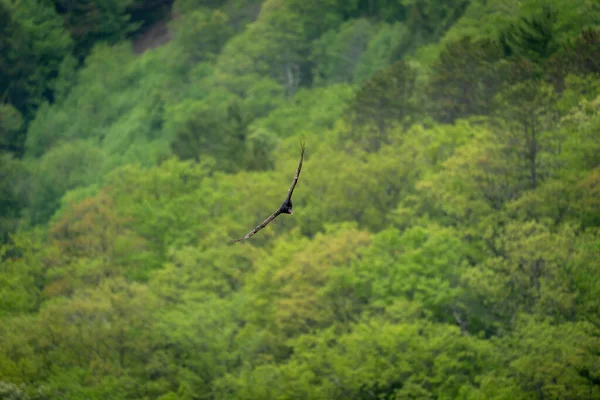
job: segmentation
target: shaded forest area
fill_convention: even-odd
[[[0,0],[0,399],[248,399],[490,399],[501,400],[600,399],[600,3],[595,1],[547,0]],[[246,233],[281,203],[296,168],[300,140],[307,141],[305,164],[294,194],[294,216],[281,216],[250,240],[230,247],[227,242]],[[167,25],[168,35],[153,44],[148,33]]]

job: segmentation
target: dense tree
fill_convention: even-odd
[[[38,310],[42,302],[42,295],[46,282],[46,270],[52,263],[48,261],[55,255],[55,248],[47,245],[40,231],[26,234],[17,233],[11,236],[11,241],[0,246],[0,266],[2,286],[1,316],[23,313],[30,313]]]
[[[376,151],[384,144],[390,142],[390,131],[394,125],[399,125],[404,123],[418,112],[415,96],[415,86],[416,74],[409,64],[403,61],[399,61],[365,81],[357,92],[348,109],[347,113],[351,128],[350,137],[363,148],[369,151]]]
[[[8,235],[16,230],[19,225],[24,209],[28,204],[27,187],[29,176],[29,171],[25,164],[9,155],[0,153],[0,244],[8,240]]]
[[[406,7],[407,19],[407,24],[414,37],[415,44],[437,40],[442,36],[455,21],[461,17],[471,0],[455,0],[442,2],[435,0],[401,0],[400,3]]]
[[[238,152],[243,144],[245,133],[242,127],[235,126],[235,121],[230,120],[232,116],[222,116],[216,115],[214,110],[208,109],[203,103],[195,102],[190,102],[186,104],[181,104],[175,109],[170,110],[172,114],[176,113],[181,115],[173,116],[171,120],[167,122],[167,128],[174,131],[174,139],[171,145],[172,152],[183,160],[191,159],[198,161],[205,155],[215,157],[222,161],[233,159],[229,154]],[[232,170],[236,166],[223,163],[220,167],[226,170]],[[184,120],[178,122],[180,118]]]
[[[552,0],[549,14],[534,0],[400,0],[312,1],[296,0],[175,0],[170,21],[160,21],[170,2],[158,0],[103,1],[0,0],[0,84],[0,253],[0,397],[24,399],[319,399],[560,399],[599,398],[600,272],[600,82],[596,68],[598,4]],[[302,174],[294,193],[294,214],[275,221],[247,242],[227,243],[264,219],[282,200],[296,167],[300,141],[307,147]],[[167,28],[166,43],[143,52],[125,38]]]
[[[581,35],[571,42],[567,44],[551,59],[547,69],[547,73],[552,81],[559,90],[564,89],[565,81],[565,77],[569,74],[585,75],[590,74],[600,74],[600,64],[598,60],[600,57],[600,31],[592,29],[587,29],[582,31]]]
[[[105,0],[52,0],[57,11],[64,19],[75,45],[74,52],[81,60],[88,55],[93,46],[98,42],[116,43],[149,24],[164,17],[173,1],[169,0],[127,0],[123,1]]]
[[[570,109],[568,114],[561,119],[561,124],[564,131],[563,135],[564,139],[562,145],[562,153],[565,163],[569,166],[567,170],[572,169],[576,171],[584,171],[593,169],[600,165],[599,149],[599,145],[597,141],[598,135],[597,129],[600,124],[600,114],[597,107],[600,103],[600,81],[593,81],[585,80],[579,82],[582,84],[584,93],[588,91],[596,92],[594,97],[590,100],[577,96],[579,99],[578,103]]]
[[[217,10],[209,13],[202,10],[196,10],[182,16],[176,26],[176,39],[183,52],[188,59],[190,63],[197,63],[209,59],[214,59],[220,51],[222,46],[229,38],[232,34],[231,28],[227,25],[228,19],[227,15]]]
[[[43,99],[51,98],[52,79],[56,77],[60,63],[71,49],[71,39],[65,30],[62,21],[51,5],[46,2],[31,0],[22,1],[17,3],[3,0],[0,4],[0,98],[2,103],[8,102],[20,111],[28,121],[32,118],[36,109]]]
[[[557,11],[553,9],[551,5],[545,5],[540,12],[530,18],[522,17],[520,23],[512,26],[504,33],[500,36],[500,40],[505,50],[509,54],[517,54],[529,56],[535,60],[546,59],[556,51],[558,47],[556,40],[556,33]]]
[[[371,77],[372,75],[399,60],[406,54],[410,47],[410,34],[406,25],[402,23],[397,22],[393,24],[386,24],[380,25],[379,29],[373,33],[368,43],[363,55],[359,60],[354,71],[354,81],[361,82]]]
[[[429,108],[436,119],[445,122],[453,122],[458,118],[462,118],[471,115],[488,115],[492,107],[492,98],[502,87],[509,74],[505,64],[499,62],[504,56],[500,44],[495,41],[487,39],[476,41],[469,37],[464,37],[460,41],[447,44],[441,54],[437,63],[433,65],[429,83],[428,94],[431,104]]]
[[[560,138],[556,138],[555,127],[558,121],[558,115],[556,103],[556,95],[551,86],[538,82],[529,80],[514,85],[499,94],[496,99],[496,111],[506,122],[506,127],[509,133],[504,140],[508,149],[510,148],[517,153],[517,157],[526,173],[528,183],[523,184],[527,187],[535,189],[543,179],[552,176],[554,167],[553,162],[561,148]]]
[[[16,156],[22,156],[24,148],[24,135],[23,128],[24,122],[21,114],[15,107],[10,104],[0,104],[0,151],[15,155]]]
[[[373,32],[373,28],[367,19],[359,19],[349,21],[341,25],[337,31],[330,31],[321,36],[314,44],[311,53],[311,57],[315,65],[313,81],[315,85],[329,85],[337,83],[351,83],[357,66],[367,48],[371,36]]]
[[[36,168],[32,170],[32,179],[29,190],[29,199],[31,206],[29,217],[31,223],[35,224],[48,221],[53,214],[59,207],[61,198],[67,191],[80,186],[90,185],[98,182],[101,175],[104,158],[103,153],[89,142],[81,141],[67,142],[54,148],[43,156]]]

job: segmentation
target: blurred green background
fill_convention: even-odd
[[[0,0],[0,399],[198,399],[492,399],[501,400],[600,399],[600,2],[590,0],[139,0]],[[283,200],[296,168],[301,140],[307,144],[304,168],[294,195],[294,216],[281,216],[247,242],[227,245],[266,218]]]

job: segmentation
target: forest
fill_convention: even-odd
[[[566,400],[600,399],[600,2],[591,0],[0,0],[0,400],[99,399],[215,400],[306,399]],[[281,215],[249,240],[229,244],[265,219],[284,199],[298,164],[301,142],[307,143],[303,169],[294,193],[294,215]]]

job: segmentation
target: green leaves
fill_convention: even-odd
[[[0,69],[0,90],[3,102],[7,101],[20,111],[27,120],[33,118],[35,110],[47,96],[62,59],[71,51],[72,41],[65,29],[59,16],[51,5],[46,2],[40,2],[33,0],[25,0],[17,3],[9,1],[0,2]]]
[[[454,316],[462,289],[458,284],[458,279],[464,266],[468,252],[468,247],[458,239],[454,230],[431,225],[423,228],[415,227],[401,234],[393,229],[381,232],[374,237],[373,244],[366,250],[355,268],[360,277],[358,281],[362,287],[367,288],[369,307],[372,311],[385,310],[392,316],[396,312],[395,305],[404,303],[416,305],[428,318],[438,321],[454,322]]]
[[[594,3],[551,0],[552,14],[539,14],[539,2],[406,0],[400,1],[176,0],[167,33],[162,22],[130,43],[124,41],[140,24],[163,16],[165,2],[54,1],[73,34],[79,60],[70,55],[71,42],[54,10],[31,0],[0,2],[0,70],[0,98],[0,170],[0,397],[98,399],[387,399],[396,398],[477,399],[598,398],[599,270],[600,239],[599,80],[594,76],[597,41],[592,26],[598,10]],[[302,174],[294,192],[294,215],[281,215],[248,241],[230,244],[273,212],[282,203],[298,162],[299,142],[307,142]],[[523,28],[510,40],[497,40],[514,22]],[[170,40],[139,55],[140,43]]]
[[[405,24],[397,22],[393,24],[382,24],[377,31],[373,33],[365,50],[354,72],[354,80],[357,82],[362,82],[402,57],[408,49],[410,45],[410,35]]]
[[[316,85],[329,85],[339,83],[352,83],[356,69],[365,52],[371,36],[373,32],[373,28],[367,19],[357,19],[343,24],[339,27],[339,31],[330,31],[323,35],[314,44],[312,52],[312,58],[316,65],[314,72],[315,76],[314,80]]]
[[[594,396],[599,393],[598,388],[581,376],[580,372],[582,368],[587,368],[589,362],[597,362],[591,354],[597,346],[596,340],[590,335],[590,326],[584,323],[566,323],[558,326],[554,326],[545,321],[535,321],[530,318],[522,318],[517,329],[516,336],[500,341],[501,348],[516,350],[515,357],[511,360],[506,370],[501,370],[496,374],[505,379],[511,376],[513,390],[523,392],[522,396],[526,398],[539,395],[550,396]]]
[[[217,56],[223,45],[230,37],[233,33],[231,28],[227,25],[228,21],[227,15],[217,10],[209,12],[202,10],[195,10],[183,16],[176,26],[176,42],[185,53],[190,63],[196,63],[205,60],[209,60],[213,59]]]
[[[433,101],[431,105],[433,117],[444,122],[453,122],[458,118],[474,115],[488,115],[491,109],[492,98],[501,88],[507,76],[506,69],[497,62],[505,56],[498,42],[490,40],[482,40],[476,41],[466,35],[458,41],[446,44],[440,55],[439,60],[432,66],[432,76],[429,82],[430,97]]]
[[[98,182],[102,172],[104,160],[104,154],[96,147],[87,141],[79,140],[80,141],[67,142],[54,148],[43,156],[33,173],[32,186],[30,190],[30,199],[33,211],[29,217],[31,222],[35,224],[48,221],[60,204],[60,198],[69,190],[82,186],[87,186]]]
[[[25,163],[6,154],[0,154],[0,243],[4,243],[8,240],[8,236],[16,230],[19,225],[23,210],[28,205],[27,184],[30,177],[30,172]]]
[[[361,85],[347,112],[348,118],[352,126],[352,132],[348,135],[368,151],[376,151],[385,143],[390,143],[390,131],[393,126],[405,123],[405,119],[412,117],[417,113],[417,107],[414,96],[416,73],[406,62],[400,61],[380,72]]]
[[[87,1],[83,0],[70,1],[62,0],[54,0],[57,10],[64,15],[65,22],[75,42],[75,54],[81,58],[88,55],[90,50],[96,42],[105,40],[111,43],[115,43],[140,27],[141,23],[135,23],[131,22],[130,8],[137,3],[142,3],[142,0],[128,0],[124,1],[106,0]]]
[[[190,160],[200,161],[204,156],[213,157],[219,160],[223,160],[218,167],[225,170],[234,170],[235,166],[231,165],[232,153],[239,152],[243,142],[243,132],[237,130],[236,121],[229,120],[227,116],[215,115],[214,110],[208,109],[205,103],[188,101],[168,110],[171,115],[166,124],[166,130],[171,132],[173,139],[171,146],[172,151],[182,160]]]
[[[557,50],[556,33],[557,11],[553,9],[551,5],[544,5],[541,11],[537,13],[530,18],[523,17],[518,25],[510,27],[508,31],[502,34],[500,38],[504,47],[508,49],[512,53],[521,54],[525,54],[536,60],[547,58]]]

